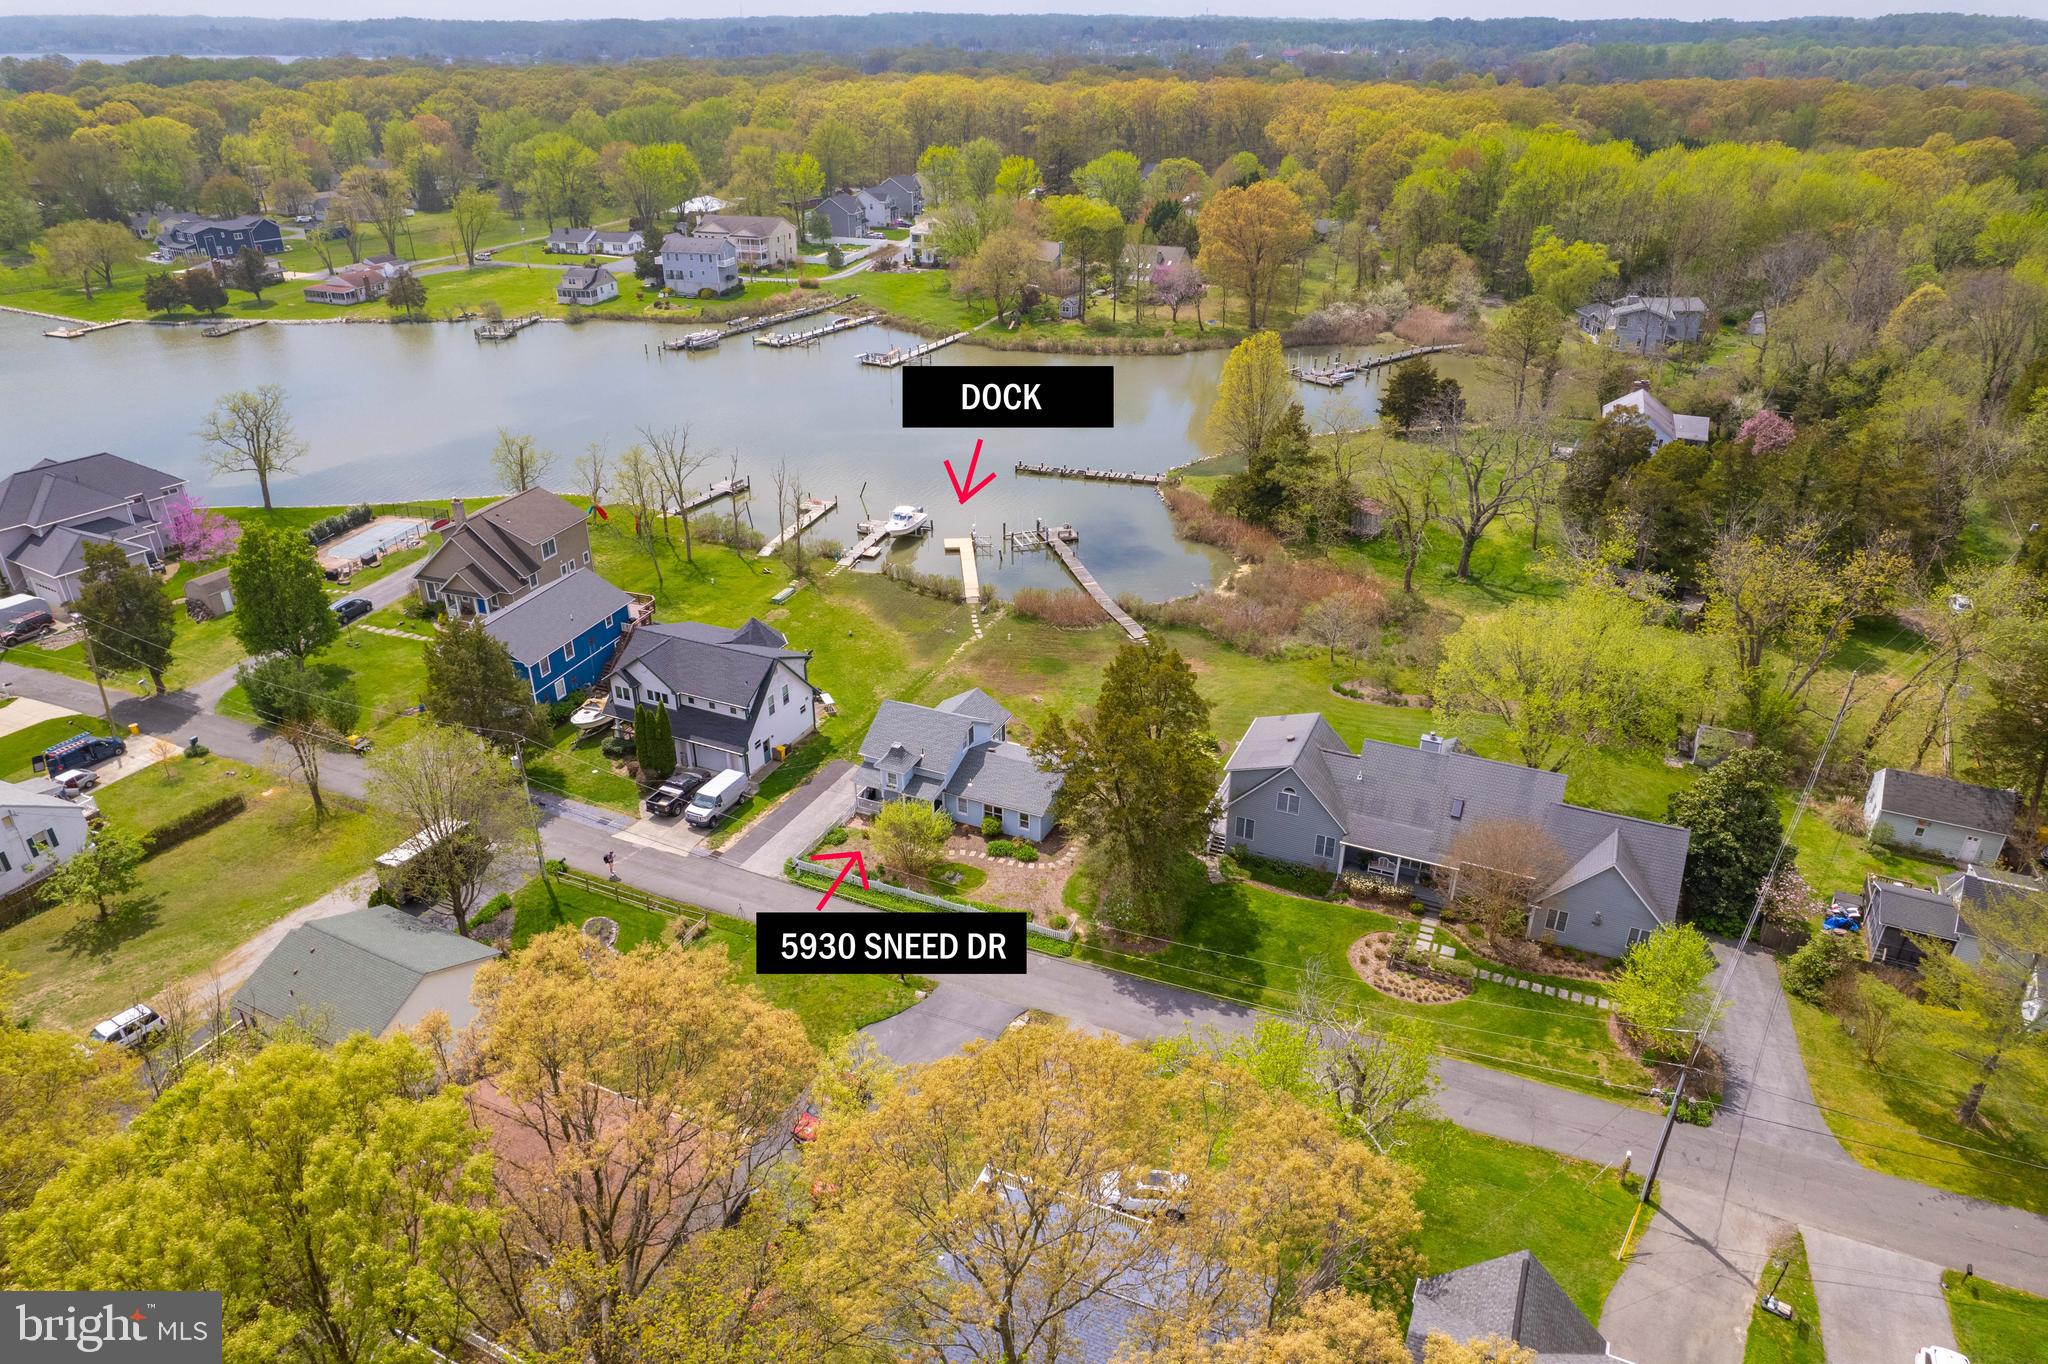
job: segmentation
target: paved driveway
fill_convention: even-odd
[[[1737,1207],[1724,1209],[1718,1196],[1660,1181],[1660,1208],[1604,1306],[1599,1323],[1615,1355],[1647,1364],[1742,1364],[1756,1278],[1782,1225]]]
[[[1816,1107],[1772,956],[1755,947],[1738,956],[1731,945],[1714,946],[1727,992],[1725,1011],[1712,1039],[1725,1064],[1724,1108],[1733,1113],[1735,1134],[1815,1156],[1844,1157],[1844,1152]]]
[[[862,1029],[890,1059],[900,1065],[921,1064],[953,1055],[971,1040],[996,1038],[1022,1011],[1017,1005],[983,994],[968,985],[949,983],[938,985],[926,998],[902,1012]]]
[[[780,876],[788,859],[806,851],[834,825],[844,822],[853,813],[853,792],[847,777],[851,764],[836,760],[821,767],[805,785],[791,792],[775,807],[733,841],[724,854],[725,859],[765,876]]]
[[[1885,1364],[1910,1364],[1921,1347],[1935,1345],[1956,1349],[1950,1315],[1942,1289],[1940,1265],[1807,1226],[1802,1228],[1821,1318],[1822,1337],[1827,1359]]]

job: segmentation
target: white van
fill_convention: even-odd
[[[747,784],[745,774],[735,769],[727,769],[716,774],[698,788],[683,811],[684,820],[695,826],[709,827],[744,797]]]

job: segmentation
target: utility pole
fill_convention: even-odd
[[[104,684],[103,675],[97,664],[90,629],[83,632],[84,649],[89,670],[92,674],[97,686],[103,709],[103,714],[110,736],[118,733],[117,728],[111,713],[111,706]]]

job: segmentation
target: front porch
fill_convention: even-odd
[[[1356,876],[1399,891],[1432,908],[1441,908],[1455,894],[1456,870],[1416,859],[1381,852],[1345,843],[1340,871],[1345,876]]]

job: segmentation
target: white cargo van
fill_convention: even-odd
[[[735,769],[727,769],[716,774],[698,788],[683,811],[684,819],[693,826],[709,827],[744,797],[747,784],[745,774]]]

